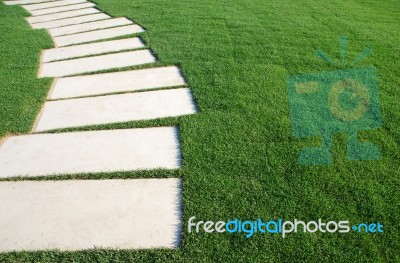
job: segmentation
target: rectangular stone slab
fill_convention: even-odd
[[[57,249],[62,250],[78,250],[99,248],[128,249],[145,249],[162,247],[167,248],[176,248],[179,244],[180,237],[181,205],[181,184],[180,179],[169,179],[96,180],[37,181],[0,182],[0,252],[28,250],[28,251]]]
[[[88,3],[88,1],[84,0],[59,0],[61,1],[56,1],[45,3],[35,4],[25,5],[21,6],[26,10],[29,11],[43,9],[58,7],[62,6],[71,5],[82,3]]]
[[[38,16],[57,13],[68,11],[71,11],[76,10],[93,7],[96,5],[93,3],[91,3],[87,2],[89,3],[84,3],[72,5],[63,6],[59,7],[50,8],[38,10],[34,10],[28,11],[34,16]]]
[[[131,38],[127,39],[123,39],[86,44],[64,47],[56,48],[45,50],[42,53],[41,59],[42,63],[47,62],[58,60],[69,59],[76,57],[80,57],[111,52],[123,51],[124,50],[141,48],[145,47],[142,41],[138,38]]]
[[[83,32],[88,31],[103,29],[133,24],[133,22],[126,18],[122,17],[120,18],[116,18],[99,21],[81,24],[62,27],[50,29],[49,30],[50,35],[54,37],[57,36],[74,34]]]
[[[30,24],[47,22],[55,20],[58,20],[66,18],[74,17],[91,14],[100,13],[99,9],[93,8],[84,8],[86,9],[76,10],[70,11],[52,14],[30,17],[26,18],[26,19]]]
[[[118,27],[87,32],[64,36],[54,37],[53,40],[56,46],[60,47],[61,46],[66,46],[74,44],[78,44],[88,42],[113,38],[121,36],[140,33],[145,31],[140,26],[135,24],[136,25],[130,25]]]
[[[60,78],[56,79],[49,95],[49,99],[57,99],[77,97],[122,92],[169,87],[184,85],[187,84],[178,67],[172,66],[170,67],[152,68],[121,72],[117,72],[84,76]]]
[[[163,127],[159,128],[129,129],[92,131],[51,134],[38,134],[7,137],[0,146],[0,178],[19,176],[40,176],[64,174],[91,173],[142,170],[161,168],[168,169],[175,169],[180,167],[180,154],[177,127]]]
[[[38,132],[62,128],[123,122],[181,116],[196,113],[196,109],[190,89],[184,88],[179,89],[173,89],[145,92],[92,97],[66,100],[50,101],[45,103],[38,121],[33,132]]]
[[[106,19],[111,18],[109,15],[102,13],[95,13],[97,14],[88,15],[77,17],[69,18],[58,20],[47,22],[31,24],[32,28],[37,29],[45,28],[46,29],[54,28],[64,26],[79,24],[89,22],[102,20]]]
[[[53,1],[55,0],[17,0],[15,1],[4,1],[2,2],[6,5],[21,5],[32,4],[41,3]]]
[[[156,61],[156,59],[147,48],[146,50],[142,50],[119,53],[113,54],[101,55],[92,57],[82,58],[60,61],[45,63],[42,64],[39,73],[39,77],[59,77],[71,75],[98,71],[102,70],[132,66],[144,64],[151,63]]]

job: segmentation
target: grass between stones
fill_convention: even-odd
[[[24,252],[0,254],[0,261],[30,261],[53,262],[57,261],[116,262],[316,262],[394,262],[399,260],[400,196],[400,136],[399,71],[400,7],[396,1],[320,1],[317,6],[312,0],[292,1],[231,0],[227,1],[185,1],[121,0],[115,1],[97,0],[100,9],[115,17],[126,16],[147,30],[142,36],[164,65],[180,65],[190,85],[200,114],[176,118],[89,127],[84,129],[126,128],[171,125],[179,125],[183,158],[183,169],[165,176],[178,175],[183,177],[183,232],[181,248],[177,250],[120,251],[102,249],[78,252]],[[338,36],[349,36],[348,60],[352,59],[367,46],[373,47],[373,54],[356,67],[374,66],[378,69],[379,94],[383,120],[383,128],[360,133],[362,139],[377,143],[382,147],[383,157],[380,161],[346,161],[346,134],[338,134],[334,141],[334,163],[330,166],[300,166],[297,161],[297,152],[305,146],[319,143],[319,138],[296,140],[292,138],[286,86],[287,76],[316,72],[336,70],[315,56],[317,48],[339,59]],[[43,31],[31,30],[22,17],[29,15],[20,8],[0,5],[1,65],[0,69],[1,135],[30,131],[51,83],[50,79],[36,79],[40,50],[52,47],[50,37]],[[380,221],[385,227],[385,234],[293,234],[283,239],[278,235],[255,235],[248,239],[243,234],[187,233],[187,220],[194,215],[198,220],[263,219],[306,220],[348,220],[355,223]],[[148,172],[122,173],[121,178],[150,177],[163,177],[162,171]],[[77,178],[115,178],[119,175],[78,175]],[[70,178],[74,176],[52,178]]]

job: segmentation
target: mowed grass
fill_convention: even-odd
[[[40,53],[43,48],[48,48],[52,47],[52,42],[50,37],[44,30],[38,31],[33,31],[28,25],[23,17],[29,15],[22,8],[14,6],[5,6],[2,2],[0,5],[0,121],[0,138],[10,134],[28,133],[31,129],[49,88],[51,81],[50,79],[44,79],[38,80],[36,77],[39,64]]]
[[[183,204],[182,245],[176,250],[123,251],[100,249],[77,252],[24,252],[0,254],[0,262],[41,261],[46,262],[238,262],[400,262],[400,177],[400,98],[399,94],[400,72],[398,65],[400,58],[400,7],[397,1],[313,1],[309,0],[293,1],[229,0],[222,1],[156,0],[96,0],[99,7],[114,17],[127,16],[147,29],[142,36],[163,64],[177,64],[181,66],[193,92],[199,111],[198,115],[145,122],[101,126],[102,129],[172,125],[180,125],[183,159],[183,167],[176,175],[183,177]],[[317,144],[320,138],[292,139],[286,83],[288,76],[334,70],[315,55],[316,49],[321,49],[335,59],[339,58],[338,37],[345,35],[349,37],[348,62],[368,46],[373,47],[373,54],[355,67],[377,67],[383,125],[380,129],[361,132],[360,138],[381,145],[383,155],[381,161],[346,161],[346,134],[337,134],[334,141],[334,163],[329,166],[300,166],[297,161],[297,154],[303,147]],[[50,80],[35,80],[40,50],[49,46],[51,42],[44,32],[30,30],[22,16],[27,14],[16,7],[0,6],[1,63],[0,74],[1,135],[29,131],[44,99]],[[382,222],[386,231],[382,234],[301,233],[288,235],[284,240],[280,235],[256,234],[247,240],[244,234],[187,233],[187,220],[194,215],[199,220],[227,221],[236,218],[243,220],[269,219],[300,220],[349,220],[352,224]],[[131,173],[131,177],[155,177],[151,173]],[[104,174],[104,178],[116,177]],[[87,176],[97,179],[102,176]]]

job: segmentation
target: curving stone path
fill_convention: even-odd
[[[48,96],[31,134],[7,137],[0,144],[0,179],[19,176],[34,177],[89,173],[103,173],[161,169],[179,169],[181,165],[178,127],[151,127],[139,129],[99,130],[53,133],[43,133],[49,130],[180,116],[196,113],[196,107],[190,90],[178,66],[154,67],[155,57],[139,37],[133,36],[145,30],[125,17],[113,18],[96,8],[94,3],[84,0],[11,0],[3,2],[7,5],[20,5],[33,15],[26,19],[33,29],[47,29],[56,47],[42,52],[38,77],[56,77]],[[158,247],[173,248],[178,247],[180,238],[181,184],[178,178],[165,179],[26,181],[0,181],[0,251],[57,249],[66,250],[76,250],[103,247],[122,249],[154,248]],[[137,65],[150,66],[143,69],[123,71],[124,67]],[[103,70],[115,71],[108,73],[97,73]]]

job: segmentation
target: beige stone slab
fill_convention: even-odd
[[[49,99],[58,99],[78,97],[112,93],[133,91],[185,85],[186,81],[182,76],[178,67],[173,66],[169,67],[165,67],[144,69],[129,71],[90,75],[86,76],[68,77],[56,79],[49,95]]]
[[[40,176],[66,174],[91,173],[126,171],[156,169],[156,168],[175,169],[180,167],[180,154],[177,127],[161,127],[159,128],[131,129],[75,132],[52,134],[41,134],[25,135],[8,137],[0,146],[0,178],[19,176]]]
[[[190,89],[186,88],[172,89],[146,92],[122,94],[84,98],[53,101],[46,102],[44,106],[40,117],[34,129],[34,132],[40,132],[55,129],[122,122],[153,119],[186,115],[196,113],[196,109]]]
[[[54,37],[58,36],[74,34],[83,32],[96,30],[109,28],[128,25],[133,23],[132,21],[126,18],[122,17],[120,18],[116,18],[98,21],[81,24],[62,27],[51,29],[49,29],[49,31],[50,35]]]
[[[2,2],[6,5],[23,5],[32,4],[48,2],[55,1],[53,0],[16,0],[14,1],[4,1]]]
[[[86,8],[84,9],[76,10],[58,13],[45,15],[39,16],[35,16],[26,18],[27,21],[31,24],[47,22],[55,20],[57,20],[74,17],[78,17],[83,15],[87,15],[91,14],[100,13],[100,10],[99,10],[95,8]]]
[[[132,38],[116,40],[107,41],[94,43],[77,45],[50,49],[42,51],[41,62],[48,62],[86,56],[100,54],[104,53],[121,51],[125,50],[141,48],[145,47],[145,46],[141,39],[136,37],[137,38]]]
[[[122,36],[127,35],[140,33],[145,31],[140,26],[135,24],[136,25],[131,25],[123,26],[112,28],[93,31],[64,36],[54,37],[53,40],[56,46],[58,47],[89,42],[108,39]]]
[[[39,29],[43,28],[48,29],[60,27],[65,26],[73,25],[90,22],[95,21],[97,21],[112,18],[108,15],[103,13],[97,13],[95,14],[82,16],[52,21],[40,23],[36,23],[31,25],[33,29]]]
[[[146,64],[155,62],[156,58],[151,54],[150,50],[146,49],[147,50],[142,50],[125,52],[113,54],[101,55],[92,57],[82,58],[60,61],[45,63],[42,64],[39,74],[39,77],[59,77],[71,75],[80,74],[102,70],[132,66]]]
[[[35,10],[29,11],[33,16],[38,16],[51,14],[63,12],[76,10],[93,7],[96,6],[94,5],[96,4],[87,2],[87,3],[76,4],[74,5],[70,5],[58,7],[43,9],[39,10]]]
[[[179,245],[181,220],[181,184],[180,179],[172,179],[96,180],[37,181],[0,182],[0,252],[18,251],[25,250],[29,251],[57,249],[62,250],[77,250],[101,248],[126,249],[175,248]]]
[[[84,0],[59,0],[61,1],[56,1],[45,3],[36,4],[24,5],[22,6],[25,10],[30,11],[42,9],[52,8],[57,7],[71,5],[82,3],[88,3],[88,1]]]

